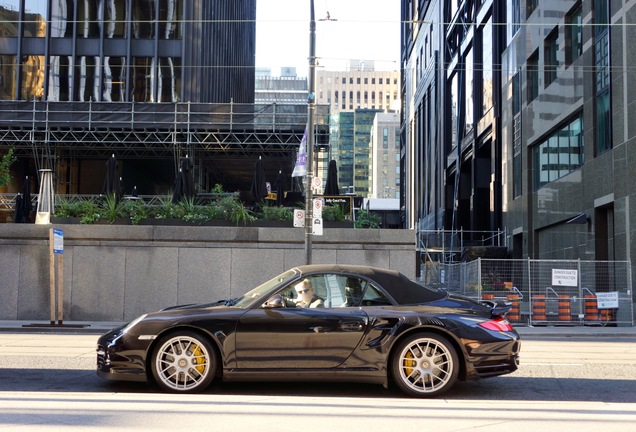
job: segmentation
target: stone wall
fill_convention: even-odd
[[[143,313],[172,305],[211,301],[236,296],[291,267],[305,263],[304,229],[297,228],[133,226],[126,225],[59,225],[64,231],[63,276],[63,321],[128,321]],[[0,320],[50,320],[50,272],[49,225],[0,224]],[[414,279],[416,270],[415,237],[414,231],[396,230],[325,229],[325,235],[312,237],[312,263],[360,264],[395,269]]]

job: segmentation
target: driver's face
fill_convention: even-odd
[[[305,281],[306,282],[302,282],[295,286],[295,289],[297,293],[299,299],[306,300],[310,299],[313,295],[313,288]]]

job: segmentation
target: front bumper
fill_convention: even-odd
[[[150,343],[146,341],[139,341],[135,336],[124,333],[121,329],[116,329],[100,337],[97,344],[97,356],[96,369],[97,375],[104,379],[116,381],[125,381],[148,382],[146,366],[146,354]]]

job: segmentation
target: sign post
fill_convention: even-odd
[[[50,274],[50,313],[51,325],[55,325],[56,317],[56,302],[57,304],[57,317],[58,325],[63,325],[63,255],[64,251],[63,242],[63,229],[50,228]],[[57,271],[57,290],[56,287],[56,269]]]

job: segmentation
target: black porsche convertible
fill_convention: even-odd
[[[387,386],[392,382],[408,395],[424,397],[437,396],[448,390],[459,380],[472,380],[511,373],[517,369],[520,346],[519,336],[504,316],[510,310],[510,304],[492,301],[478,302],[440,290],[427,288],[392,270],[350,265],[309,265],[292,268],[239,297],[209,304],[178,306],[143,315],[131,322],[100,337],[97,348],[97,374],[110,380],[153,381],[165,391],[186,393],[203,391],[215,378],[227,381],[334,381],[375,383]]]

